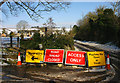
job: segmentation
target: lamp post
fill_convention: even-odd
[[[10,47],[13,47],[13,41],[12,43],[13,39],[12,41],[13,36],[13,32],[11,30],[10,35]]]
[[[19,38],[20,34],[18,32],[17,35],[17,47],[20,47],[20,43]]]

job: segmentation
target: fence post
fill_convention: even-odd
[[[10,47],[12,47],[12,36],[10,36]]]
[[[45,36],[47,36],[47,27],[45,27]]]
[[[19,47],[19,35],[17,38],[17,47]]]

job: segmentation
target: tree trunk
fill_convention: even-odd
[[[19,37],[17,37],[17,47],[19,47]]]
[[[10,36],[10,47],[12,47],[12,36]]]
[[[45,37],[47,34],[47,27],[45,27]]]

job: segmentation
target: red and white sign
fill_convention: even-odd
[[[85,52],[77,51],[67,51],[66,56],[65,64],[78,65],[85,65]]]
[[[64,51],[63,49],[46,49],[46,51],[44,61],[45,62],[59,63],[63,63],[63,59]]]

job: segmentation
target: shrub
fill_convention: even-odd
[[[74,43],[73,38],[68,35],[56,34],[58,35],[54,34],[49,35],[42,37],[41,38],[39,33],[35,33],[32,38],[30,41],[30,39],[26,40],[21,40],[21,47],[25,49],[39,49],[39,44],[42,44],[43,46],[43,50],[48,49],[65,49],[65,47],[70,47],[70,49],[74,49],[74,45],[73,47]]]

